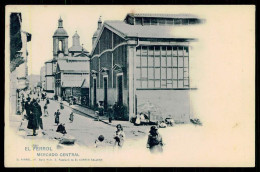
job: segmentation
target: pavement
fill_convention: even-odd
[[[98,116],[95,115],[95,111],[90,109],[77,104],[75,105],[68,105],[70,104],[66,101],[56,101],[58,102],[62,102],[64,106],[68,107],[79,113],[81,113],[88,117],[92,118],[96,120],[98,120],[106,124],[109,125],[116,127],[119,123],[120,124],[124,127],[129,127],[134,125],[128,121],[122,121],[112,120],[112,121],[110,124],[107,116],[99,116],[99,119],[98,118]],[[51,100],[54,101],[56,100]]]

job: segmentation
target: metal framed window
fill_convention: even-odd
[[[136,66],[135,74],[136,82],[136,88],[145,89],[166,89],[173,88],[171,89],[180,88],[189,88],[189,51],[188,46],[139,46],[136,50],[136,62],[135,60]]]

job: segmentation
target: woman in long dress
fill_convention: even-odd
[[[44,106],[44,115],[46,118],[49,114],[48,113],[48,109],[47,102]]]
[[[38,107],[36,105],[36,101],[34,98],[33,100],[30,104],[30,113],[28,117],[28,123],[27,127],[28,129],[32,129],[33,131],[33,136],[34,136],[38,135],[36,134],[36,130],[40,129],[39,128],[39,123],[37,115],[38,116],[37,112],[38,114],[37,110],[38,112]]]
[[[59,122],[59,119],[60,113],[58,108],[57,112],[54,113],[55,118],[55,122],[58,126]]]
[[[163,151],[163,144],[164,146],[161,135],[158,132],[158,128],[156,126],[152,126],[150,130],[150,134],[148,135],[147,148],[149,148],[151,153],[162,153]]]

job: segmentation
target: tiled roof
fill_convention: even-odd
[[[127,15],[134,17],[145,17],[160,18],[198,18],[198,17],[192,14],[150,14],[138,13],[134,14],[136,13],[130,13]]]
[[[192,35],[192,28],[197,27],[189,25],[185,26],[165,26],[141,25],[134,25],[126,24],[125,22],[116,20],[118,21],[105,21],[104,25],[108,27],[108,28],[120,33],[122,37],[130,37],[149,38],[167,38],[172,39],[176,38],[183,39],[189,39],[194,37],[194,35]]]
[[[88,62],[82,62],[84,61],[76,62],[68,62],[65,60],[62,60],[58,61],[58,63],[60,70],[66,71],[65,70],[73,71],[77,72],[78,71],[86,71],[87,73],[87,68]]]

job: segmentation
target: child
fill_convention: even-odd
[[[97,148],[102,147],[104,139],[104,136],[102,135],[100,135],[96,141],[95,139],[95,147]]]
[[[115,142],[114,146],[120,148],[122,148],[123,145],[125,140],[125,134],[123,130],[123,128],[121,124],[119,124],[115,127],[117,128],[116,132],[114,136]]]
[[[57,128],[56,132],[61,132],[59,133],[66,134],[67,133],[65,128],[65,124],[63,124],[61,123]]]
[[[69,122],[73,122],[74,118],[74,116],[73,112],[71,112],[69,120],[71,121]]]

